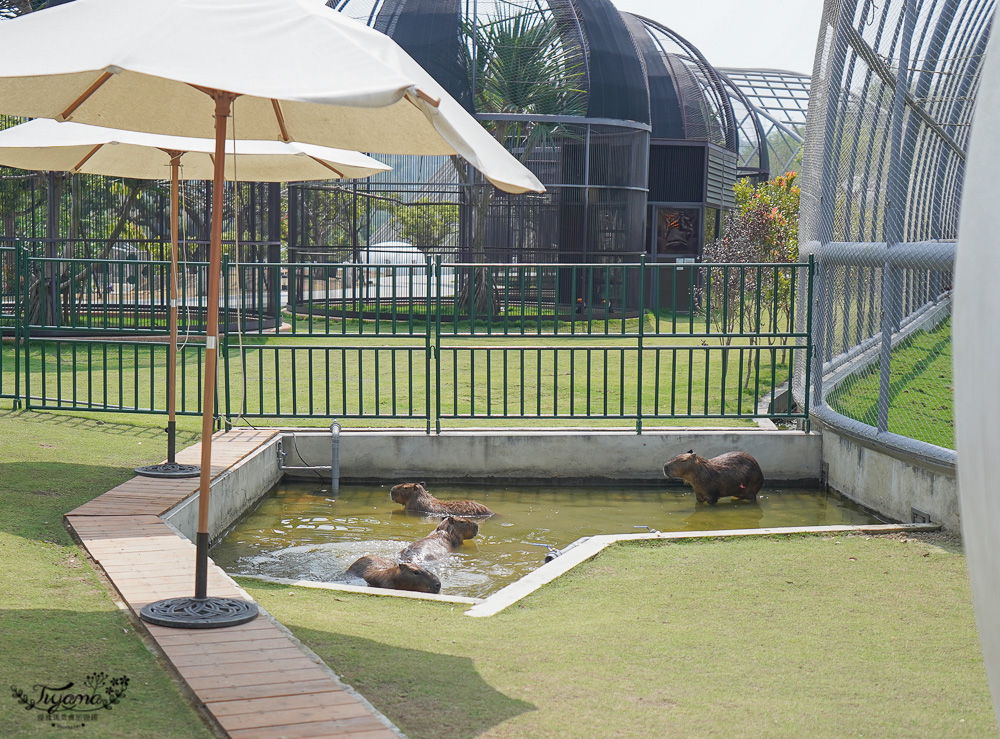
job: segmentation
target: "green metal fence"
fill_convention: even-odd
[[[12,246],[0,246],[0,398],[14,398],[15,407],[20,406],[21,369],[22,363],[20,354],[22,315],[21,281],[18,277],[21,257],[20,251]]]
[[[789,384],[800,363],[808,372],[811,316],[795,315],[798,293],[811,290],[811,264],[464,264],[431,260],[411,265],[307,264],[244,264],[225,260],[217,414],[225,419],[310,418],[397,420],[433,431],[456,421],[584,423],[600,420],[635,426],[668,419],[808,419],[808,408],[760,404]],[[165,413],[166,343],[170,265],[160,261],[49,259],[14,253],[15,268],[4,281],[4,341],[0,364],[4,393],[28,407],[146,413]],[[182,347],[178,362],[178,414],[200,414],[207,265],[196,263],[184,266],[178,282]]]

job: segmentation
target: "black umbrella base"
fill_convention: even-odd
[[[152,465],[135,468],[135,472],[142,476],[161,478],[185,478],[196,477],[200,475],[200,466],[174,463],[161,463],[163,464]]]
[[[210,597],[206,598],[183,597],[162,600],[147,605],[140,611],[140,616],[144,621],[158,625],[177,628],[198,629],[219,628],[247,623],[257,617],[258,609],[255,603],[239,599]]]

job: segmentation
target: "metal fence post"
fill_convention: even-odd
[[[909,70],[911,39],[916,22],[915,0],[905,0],[903,9],[904,17],[900,45],[898,72],[893,88],[891,141],[885,234],[885,239],[888,253],[905,239],[905,209],[907,197],[908,170],[903,161],[904,115],[906,111],[906,96],[909,90],[910,74]],[[898,329],[902,306],[902,271],[891,264],[887,254],[883,262],[882,285],[882,309],[877,428],[879,432],[887,432],[890,400],[892,336]]]
[[[30,362],[30,266],[29,253],[25,249],[22,253],[22,271],[19,277],[23,285],[21,297],[21,318],[23,322],[21,332],[23,341],[22,352],[24,363],[24,408],[29,410],[31,397],[30,390],[31,367]],[[44,284],[44,275],[40,275],[40,279]],[[44,294],[44,290],[39,291]]]
[[[639,322],[637,342],[638,349],[637,364],[636,418],[636,435],[641,435],[642,431],[643,411],[642,406],[643,396],[642,392],[643,380],[644,325],[645,321],[645,296],[644,292],[646,277],[645,253],[640,256],[639,267],[640,274],[639,287]]]
[[[13,312],[14,320],[14,364],[15,372],[13,408],[17,411],[21,406],[21,384],[20,380],[23,348],[21,340],[22,334],[22,323],[27,313],[26,306],[22,305],[22,293],[27,291],[22,289],[22,279],[24,274],[22,268],[22,262],[26,257],[20,241],[15,240],[14,245],[14,308]],[[27,287],[26,281],[23,287]]]
[[[436,294],[440,296],[441,287],[439,273],[440,256],[434,257],[427,254],[425,258],[426,272],[426,285],[427,289],[425,325],[425,395],[426,433],[430,435],[432,420],[432,400],[431,395],[433,382],[431,367],[433,346],[432,341],[432,332],[433,328],[431,310],[432,304],[437,304],[438,299],[433,299],[436,286]],[[411,317],[412,315],[412,295],[411,297]]]
[[[435,398],[434,403],[435,412],[434,419],[436,433],[441,434],[441,362],[442,306],[441,294],[442,290],[441,265],[441,256],[437,255],[435,259],[437,268],[436,285],[437,286],[435,303],[436,307],[435,327],[433,343],[434,379],[433,385]],[[427,360],[428,364],[427,382],[428,404],[430,406],[430,398],[431,374],[430,370],[431,352],[429,351]],[[430,413],[428,413],[428,430],[430,426]],[[430,337],[427,342],[430,344]]]
[[[815,354],[815,346],[813,342],[813,320],[814,314],[813,297],[814,277],[816,268],[814,255],[810,254],[808,258],[807,280],[806,293],[807,291],[805,322],[806,358],[804,365],[803,402],[803,412],[805,419],[805,432],[810,431],[810,417],[809,417],[811,394],[810,382],[811,374],[814,370],[813,365],[816,359]]]
[[[815,299],[811,301],[806,313],[811,313],[812,351],[811,359],[812,399],[814,406],[823,405],[823,367],[826,350],[825,341],[826,299],[827,287],[826,268],[823,261],[822,246],[819,247],[819,258],[815,263],[813,272]]]
[[[223,365],[224,407],[224,424],[227,431],[233,427],[230,419],[231,409],[231,377],[229,355],[229,340],[231,316],[230,311],[230,265],[228,255],[223,254],[221,263],[222,281],[223,315],[224,319],[220,333],[220,350],[222,355]],[[214,306],[214,310],[219,310],[219,306]],[[239,323],[237,323],[237,331],[240,331]],[[210,311],[213,306],[209,306]]]

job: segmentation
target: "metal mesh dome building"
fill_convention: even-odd
[[[546,194],[510,196],[488,187],[464,164],[443,157],[388,161],[395,170],[335,195],[326,188],[302,187],[294,194],[290,219],[297,230],[290,247],[319,253],[328,246],[341,251],[391,239],[409,241],[429,253],[441,253],[468,261],[635,262],[643,253],[658,261],[697,257],[703,242],[715,234],[720,210],[731,205],[740,135],[724,80],[692,45],[659,23],[617,10],[609,0],[330,0],[327,5],[392,37],[546,184]],[[385,202],[431,214],[435,207],[458,207],[457,229],[433,243],[416,243]],[[318,213],[337,198],[353,210],[336,232],[322,232],[331,219]]]

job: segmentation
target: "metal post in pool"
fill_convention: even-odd
[[[332,440],[331,475],[331,491],[334,496],[339,495],[340,469],[340,438],[341,426],[339,422],[334,420],[330,427]]]

